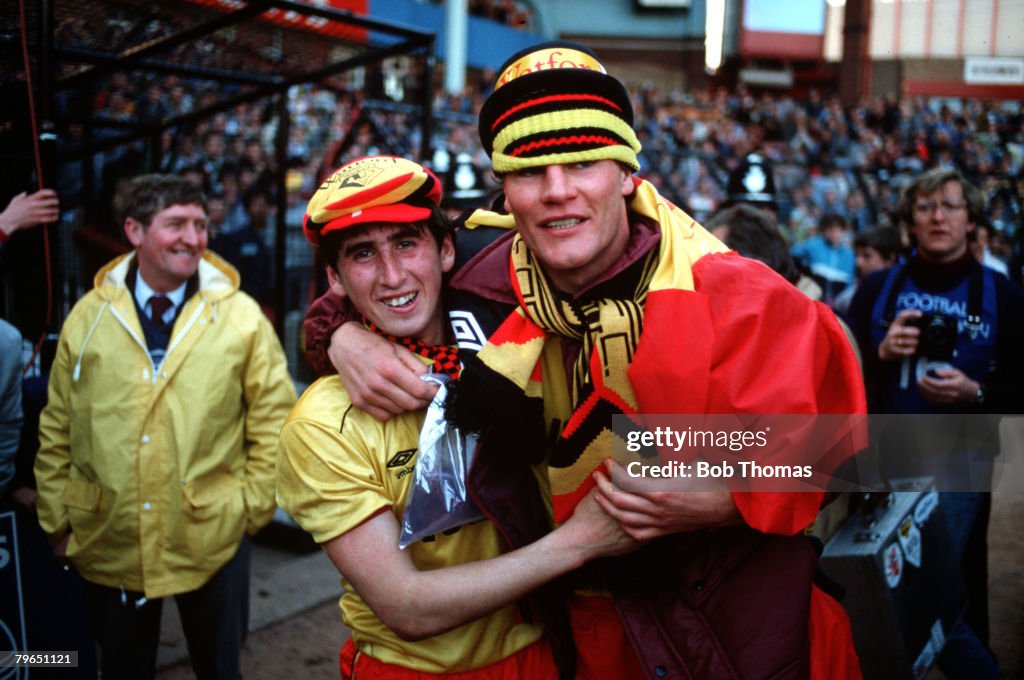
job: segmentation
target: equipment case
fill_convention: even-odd
[[[906,490],[872,495],[828,541],[821,557],[821,569],[846,590],[842,603],[850,617],[855,644],[865,678],[903,680],[923,677],[934,664],[953,625],[962,614],[966,601],[960,567],[940,505],[942,496],[935,491],[929,477],[896,482],[892,487]]]

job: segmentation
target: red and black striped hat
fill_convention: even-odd
[[[363,157],[349,162],[332,172],[310,199],[303,222],[304,233],[310,242],[317,246],[324,234],[364,223],[407,223],[427,221],[431,214],[431,206],[439,205],[442,194],[442,183],[431,171],[412,161],[400,157],[379,155]]]
[[[594,53],[584,46],[569,41],[554,41],[536,45],[513,55],[502,67],[493,92],[484,103],[480,116],[479,130],[482,143],[492,160],[493,170],[498,174],[524,168],[613,158],[639,170],[637,155],[641,147],[633,128],[633,110],[628,94],[622,83],[608,74]]]

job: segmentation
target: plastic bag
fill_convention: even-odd
[[[466,478],[476,450],[478,437],[474,434],[464,435],[444,418],[444,408],[448,377],[442,374],[427,374],[422,379],[439,384],[439,388],[427,411],[419,438],[419,454],[415,465],[413,483],[404,509],[399,546],[402,549],[430,535],[484,519],[484,515],[469,498],[466,487]]]

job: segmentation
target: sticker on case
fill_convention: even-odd
[[[904,568],[902,551],[898,542],[893,542],[885,551],[883,557],[883,563],[885,578],[887,583],[890,588],[896,588],[899,584],[902,577]]]
[[[907,562],[915,567],[920,568],[922,560],[922,537],[920,529],[912,517],[908,515],[898,528],[898,538]]]

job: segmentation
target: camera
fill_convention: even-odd
[[[929,314],[925,313],[918,317],[910,318],[905,321],[906,325],[917,327],[920,331],[917,354],[933,360],[948,362],[952,360],[958,331],[957,319],[941,314]]]

